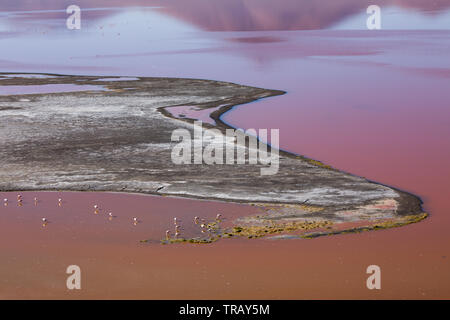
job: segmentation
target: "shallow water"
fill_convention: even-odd
[[[173,117],[180,118],[186,118],[199,120],[203,122],[208,124],[215,125],[215,121],[208,115],[217,110],[222,106],[214,108],[204,109],[199,109],[194,106],[176,106],[174,107],[168,107],[164,109],[169,112]]]
[[[55,76],[46,75],[40,74],[3,74],[2,77],[13,78],[18,78],[37,79],[46,79],[55,78]]]
[[[116,78],[103,78],[95,80],[92,81],[106,81],[110,82],[121,81],[132,81],[139,80],[139,78],[131,77],[120,77]]]
[[[83,12],[83,27],[78,32],[65,29],[65,10],[55,1],[33,4],[17,1],[2,1],[0,8],[4,11],[0,17],[1,70],[8,72],[38,72],[125,76],[173,76],[222,80],[288,91],[286,95],[268,99],[235,108],[222,117],[231,125],[244,128],[279,128],[281,148],[321,160],[340,169],[412,192],[424,199],[424,209],[432,215],[424,222],[396,229],[310,240],[253,241],[221,241],[210,246],[136,246],[132,225],[116,230],[124,236],[116,243],[94,245],[95,240],[81,244],[76,240],[80,231],[72,232],[73,242],[65,248],[57,244],[61,231],[57,222],[42,230],[39,219],[23,225],[28,230],[13,233],[23,227],[17,221],[10,233],[24,238],[13,247],[3,242],[0,276],[3,281],[1,296],[50,297],[75,297],[227,298],[450,298],[449,258],[450,236],[450,219],[448,203],[450,147],[449,123],[450,47],[450,1],[378,1],[384,11],[382,31],[364,31],[368,1],[245,1],[213,1],[199,0],[194,3],[175,1],[129,1],[125,7],[118,1],[97,1],[79,1],[81,7],[108,8]],[[78,262],[87,274],[86,289],[72,295],[65,292],[65,266]],[[367,291],[365,268],[375,263],[382,268],[382,291]],[[53,241],[38,241],[39,249],[27,235],[44,231]],[[191,201],[182,208],[204,210],[205,202]],[[134,207],[134,197],[125,198],[126,207]],[[160,8],[132,8],[131,5],[152,5]],[[165,199],[162,209],[179,200]],[[182,211],[176,205],[169,215]],[[222,204],[209,204],[212,211]],[[63,248],[67,254],[57,259]],[[98,230],[109,230],[107,223]],[[164,226],[154,234],[164,233]],[[104,236],[99,232],[96,241]]]

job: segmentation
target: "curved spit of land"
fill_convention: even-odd
[[[0,87],[34,86],[38,88],[67,85],[87,86],[85,91],[77,91],[52,93],[12,94],[0,94],[0,191],[38,190],[117,191],[179,196],[248,203],[263,207],[264,214],[237,219],[230,228],[222,229],[217,221],[207,223],[209,235],[193,239],[177,239],[177,241],[208,242],[222,237],[245,236],[250,238],[270,235],[277,237],[313,237],[329,234],[393,227],[419,221],[426,217],[416,196],[331,168],[317,161],[285,152],[280,152],[279,172],[275,175],[260,175],[261,164],[208,165],[202,164],[176,165],[171,162],[172,147],[178,143],[170,141],[173,130],[183,128],[193,133],[193,119],[176,117],[166,108],[178,106],[192,106],[200,110],[211,110],[212,124],[204,124],[203,130],[214,127],[224,133],[228,127],[219,117],[233,106],[284,93],[280,91],[257,88],[230,83],[205,80],[169,78],[132,78],[83,76],[0,74]],[[248,146],[228,140],[226,142],[248,151]],[[91,91],[100,86],[108,90]]]

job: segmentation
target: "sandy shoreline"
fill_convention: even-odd
[[[233,107],[267,97],[283,94],[282,91],[262,89],[215,81],[189,79],[143,78],[136,80],[118,81],[113,77],[43,75],[32,79],[19,77],[0,79],[0,85],[37,85],[70,84],[104,85],[109,91],[0,96],[0,106],[6,130],[12,132],[3,145],[5,152],[0,158],[3,169],[0,173],[0,191],[47,190],[133,192],[247,203],[272,207],[265,214],[241,219],[236,224],[250,237],[259,236],[289,227],[309,237],[350,231],[339,229],[338,224],[363,221],[368,229],[377,229],[381,221],[386,228],[422,220],[426,215],[422,212],[420,199],[407,193],[330,168],[317,161],[281,151],[280,172],[273,177],[262,178],[259,174],[259,166],[240,165],[176,166],[167,163],[170,158],[170,131],[181,126],[189,130],[194,119],[176,118],[164,108],[190,104],[203,109],[216,108],[210,115],[217,125],[203,124],[204,128],[217,128],[223,132],[231,127],[221,121],[220,116]],[[310,223],[329,222],[329,231],[320,228],[311,233]],[[5,130],[0,135],[6,136]]]

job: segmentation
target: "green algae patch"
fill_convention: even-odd
[[[208,244],[213,243],[221,239],[240,238],[254,239],[286,234],[296,234],[295,238],[304,239],[311,239],[324,236],[353,233],[394,228],[403,226],[421,221],[427,217],[427,213],[414,214],[374,220],[368,220],[361,227],[361,224],[349,222],[348,226],[346,221],[335,221],[331,219],[317,218],[309,218],[298,219],[292,210],[298,210],[303,214],[308,215],[316,213],[326,212],[323,207],[308,205],[305,200],[302,204],[268,204],[250,203],[253,205],[262,207],[263,214],[241,218],[235,221],[232,226],[224,228],[221,223],[220,219],[205,221],[202,218],[203,223],[198,225],[202,234],[194,237],[180,237],[166,238],[159,241],[163,244],[189,243],[194,244]]]
[[[367,231],[371,231],[388,229],[400,227],[414,223],[420,222],[428,217],[428,213],[420,213],[422,214],[404,216],[398,219],[390,220],[376,223],[372,225],[368,226],[330,232],[321,232],[306,234],[302,235],[301,238],[308,239],[313,239],[322,236],[328,236],[333,235],[344,234],[359,233]]]
[[[242,225],[234,226],[226,230],[220,230],[218,221],[207,224],[209,231],[209,237],[181,238],[172,238],[160,240],[162,244],[175,244],[179,243],[206,244],[214,243],[222,238],[245,237],[249,239],[266,237],[268,235],[307,231],[309,230],[326,229],[331,231],[318,232],[303,234],[299,235],[299,238],[308,239],[313,239],[322,236],[326,236],[342,234],[359,233],[367,231],[380,230],[394,228],[403,226],[421,221],[428,217],[427,212],[415,215],[408,215],[397,219],[379,222],[367,226],[342,230],[332,231],[334,223],[328,220],[295,222],[277,223],[272,222],[266,225]],[[141,240],[141,242],[146,242],[149,240]]]
[[[310,221],[298,222],[276,223],[273,222],[270,224],[262,226],[238,226],[232,227],[230,231],[225,234],[229,237],[236,236],[240,236],[250,238],[258,238],[266,236],[272,234],[276,234],[292,232],[309,230],[321,228],[325,228],[330,226],[334,223],[325,219],[320,221]]]
[[[311,164],[322,168],[334,170],[335,169],[330,166],[325,164],[320,161],[312,159],[308,159],[308,157],[306,161]]]
[[[208,244],[216,242],[222,238],[245,237],[250,239],[255,238],[259,238],[274,234],[279,234],[292,232],[312,230],[322,228],[328,228],[332,226],[333,222],[326,220],[291,222],[276,223],[272,221],[268,221],[263,225],[236,225],[226,229],[222,229],[220,225],[220,220],[217,220],[205,223],[202,230],[203,236],[188,238],[175,237],[162,239],[160,244],[177,244],[181,243],[202,244]]]

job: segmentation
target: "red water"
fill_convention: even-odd
[[[59,84],[50,84],[48,85],[32,85],[18,86],[14,85],[4,86],[0,86],[0,95],[6,95],[29,94],[57,93],[66,92],[94,91],[101,91],[108,90],[101,86],[87,85]]]
[[[43,230],[38,220],[21,225],[18,221],[8,234],[6,224],[2,248],[2,295],[6,297],[169,298],[287,298],[450,298],[450,216],[448,203],[450,146],[450,30],[427,30],[438,17],[447,14],[450,1],[388,1],[381,3],[394,5],[401,15],[382,20],[399,26],[393,30],[370,31],[304,30],[330,28],[355,15],[365,25],[365,1],[284,1],[273,9],[273,2],[251,1],[245,3],[237,0],[228,3],[216,1],[186,9],[169,2],[154,16],[132,9],[98,11],[92,14],[84,32],[70,34],[70,42],[60,35],[64,32],[51,18],[32,14],[11,19],[9,26],[15,31],[22,22],[53,21],[49,33],[42,36],[41,31],[19,30],[16,40],[6,33],[2,39],[2,68],[14,72],[54,72],[135,76],[179,76],[229,81],[287,91],[286,95],[268,99],[235,108],[222,118],[232,125],[244,128],[280,128],[280,145],[284,149],[318,159],[337,168],[406,190],[420,196],[430,217],[423,222],[395,229],[306,240],[269,241],[265,240],[237,241],[220,241],[209,246],[185,246],[137,245],[134,231],[144,227],[144,222],[135,228],[124,218],[123,230],[117,228],[117,243],[105,235],[110,227],[105,220],[96,220],[102,231],[93,239],[94,226],[63,234],[57,222],[52,222]],[[86,275],[85,288],[76,293],[65,290],[65,266],[79,263]],[[372,264],[380,265],[382,273],[382,290],[373,292],[366,288],[366,267]],[[183,209],[210,207],[214,212],[216,204],[192,201],[184,204]],[[53,236],[53,241],[44,241],[36,235],[43,231]],[[127,207],[134,208],[134,196],[126,196]],[[166,213],[171,216],[182,211],[176,205]],[[23,10],[27,6],[17,6],[12,0],[9,10]],[[239,214],[251,213],[252,208],[244,208]],[[50,0],[43,9],[55,7]],[[36,236],[36,246],[27,234]],[[65,17],[53,12],[63,23]],[[167,217],[161,214],[156,221],[162,221]],[[84,236],[92,241],[78,242]],[[160,208],[173,205],[170,200]],[[81,197],[79,208],[85,207]],[[90,213],[83,211],[73,217]],[[106,2],[96,1],[99,7]]]

